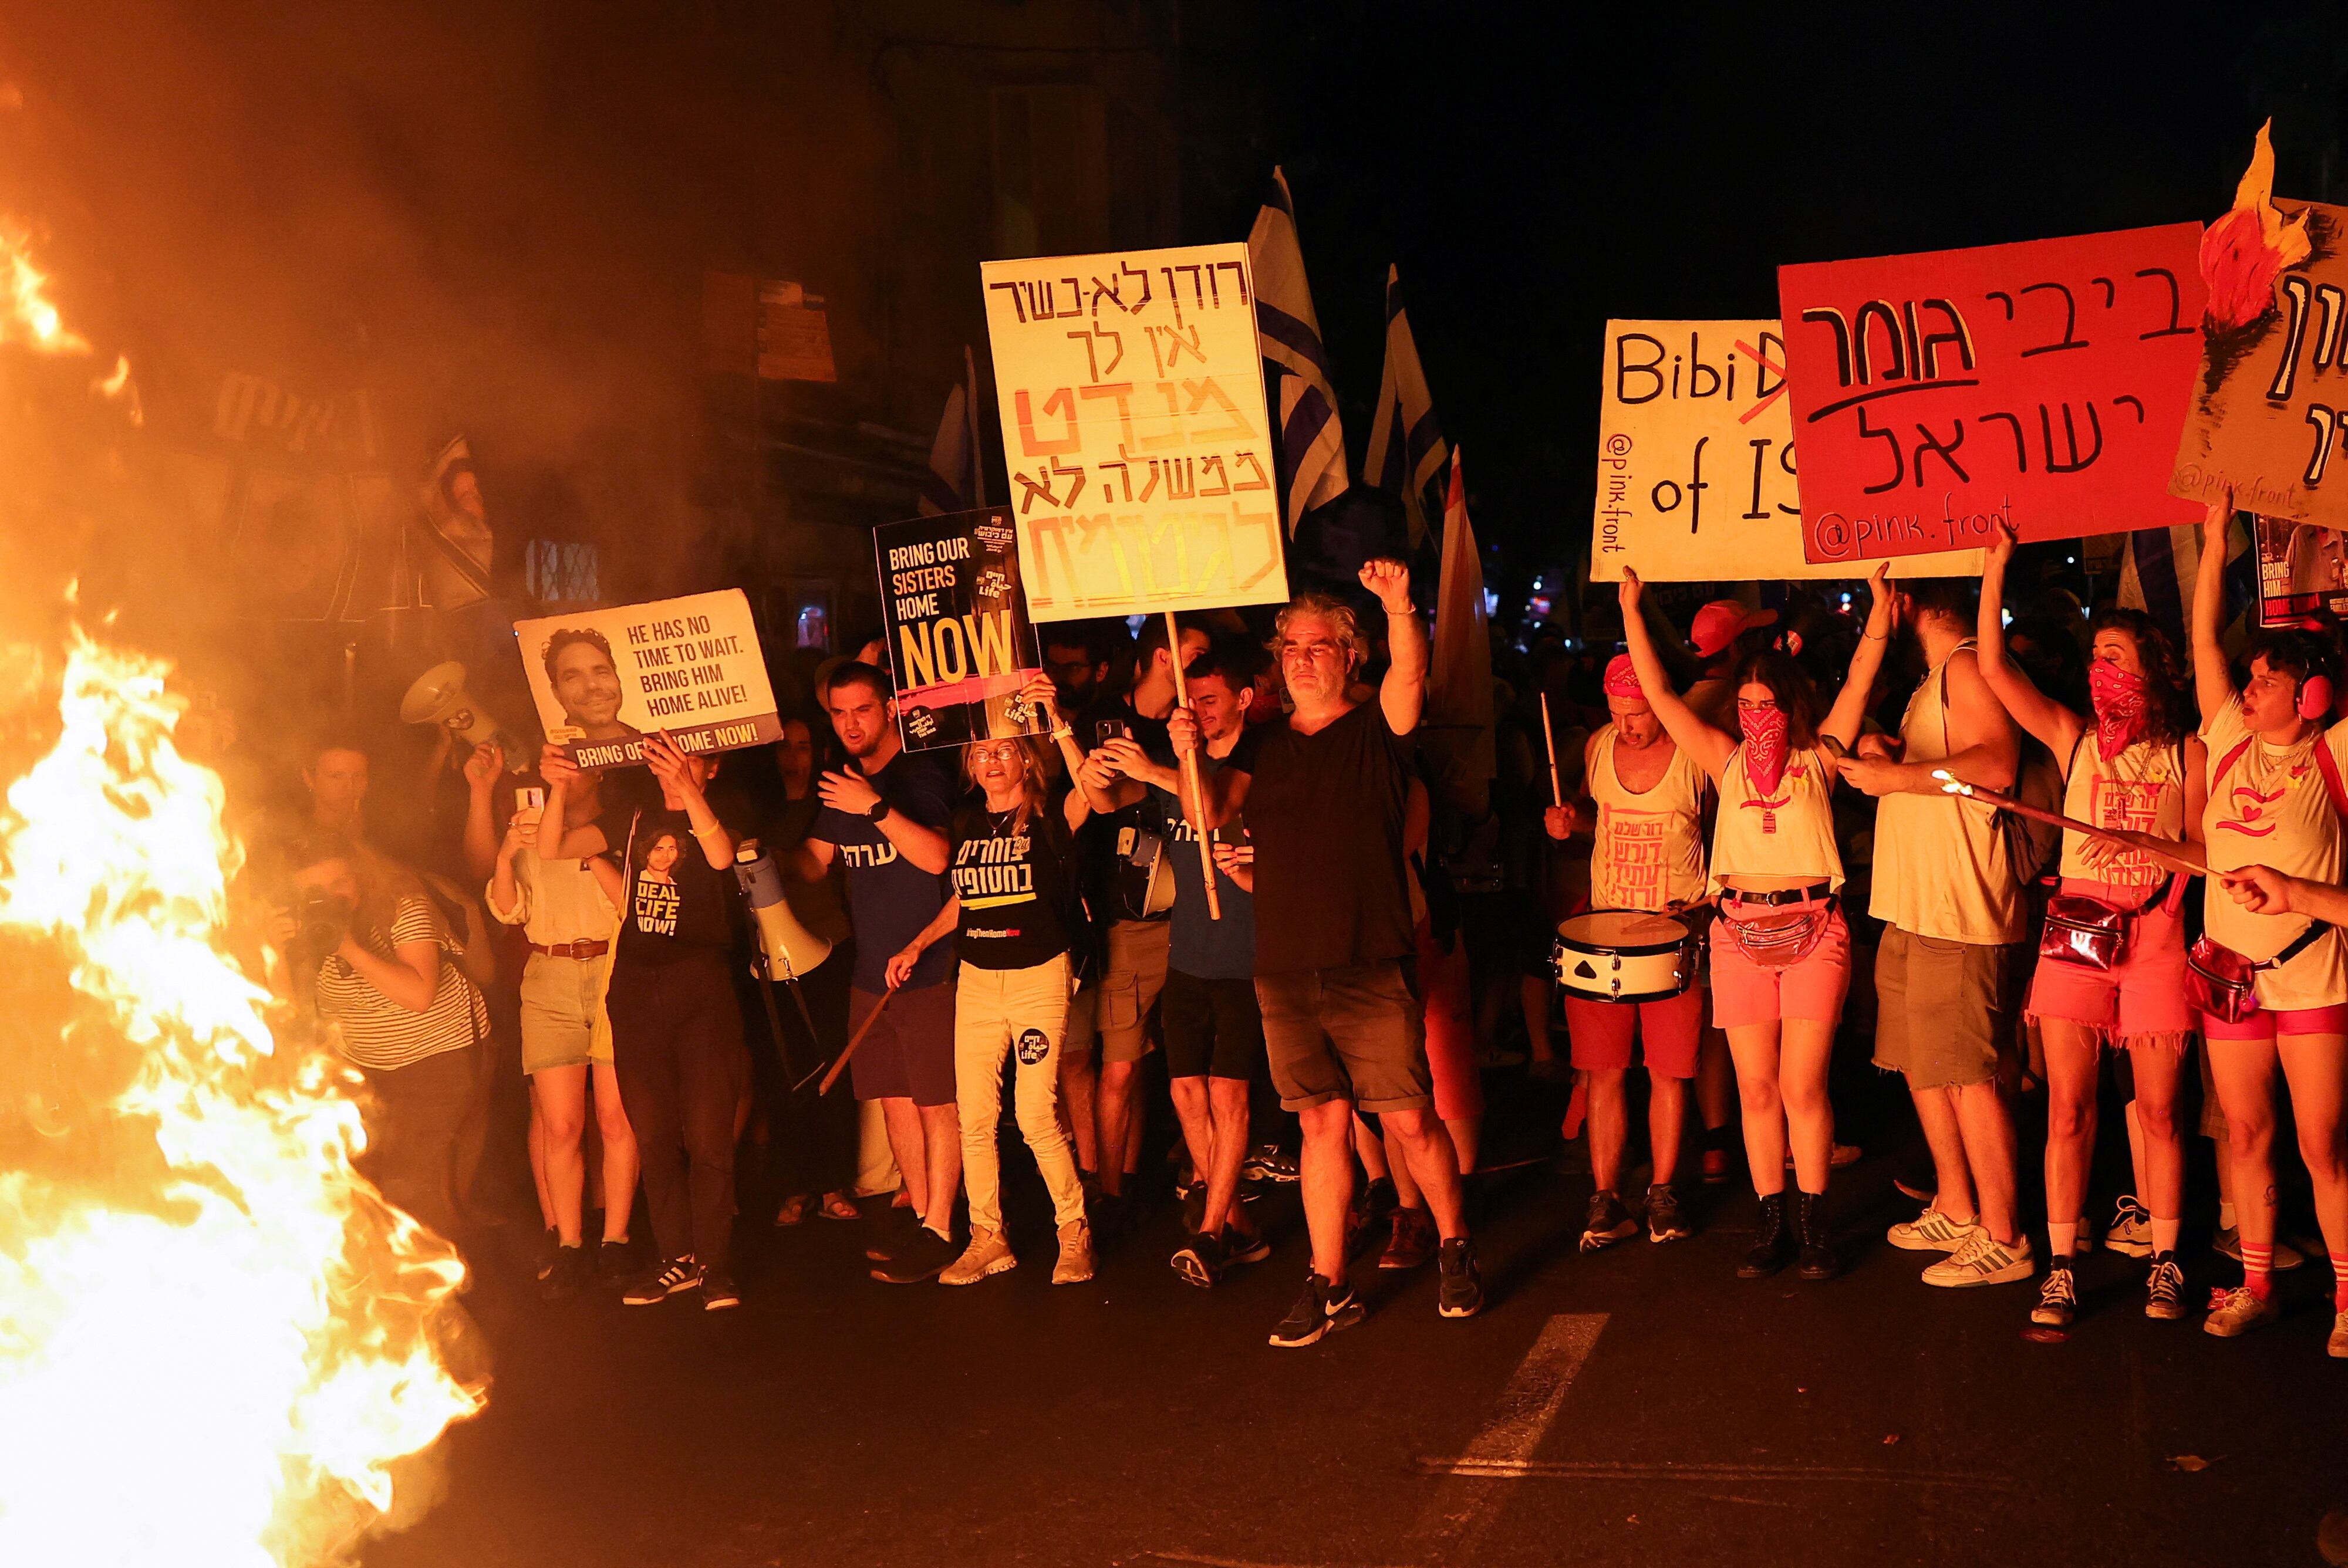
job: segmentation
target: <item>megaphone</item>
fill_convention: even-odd
[[[736,876],[751,908],[772,977],[788,980],[796,979],[822,964],[832,952],[831,941],[807,929],[792,913],[787,901],[779,867],[754,838],[742,840],[736,852]]]
[[[526,772],[535,758],[526,744],[510,733],[466,691],[467,670],[460,661],[450,661],[432,667],[412,682],[399,706],[401,720],[415,724],[445,726],[458,743],[469,749],[487,743],[500,748],[509,772]]]

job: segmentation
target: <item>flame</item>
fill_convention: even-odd
[[[385,1202],[353,1163],[366,1143],[349,1071],[323,1051],[273,1034],[270,997],[234,956],[229,882],[242,855],[223,827],[221,779],[181,754],[173,738],[184,704],[166,690],[169,665],[73,631],[57,677],[61,734],[7,791],[0,820],[0,1565],[108,1568],[307,1568],[337,1562],[407,1493],[400,1465],[483,1402],[442,1360],[464,1269],[449,1248]],[[15,230],[0,220],[0,340],[50,353],[87,351],[47,303]],[[38,691],[44,658],[15,649],[5,662]]]
[[[2271,119],[2258,131],[2252,158],[2238,186],[2232,208],[2206,229],[2199,250],[2200,271],[2209,290],[2205,322],[2221,330],[2243,327],[2256,321],[2271,309],[2274,281],[2281,272],[2306,260],[2312,250],[2305,211],[2288,223],[2271,201],[2275,159],[2270,139]]]

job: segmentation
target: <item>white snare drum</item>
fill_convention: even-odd
[[[1561,986],[1569,994],[1599,1000],[1629,1003],[1661,1001],[1684,993],[1697,977],[1697,939],[1689,923],[1674,916],[1642,911],[1608,909],[1591,911],[1570,917],[1560,925],[1550,960]]]

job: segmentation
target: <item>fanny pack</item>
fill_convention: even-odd
[[[1748,903],[1774,907],[1781,896],[1725,896],[1719,928],[1725,930],[1740,957],[1757,967],[1772,970],[1787,969],[1807,959],[1822,940],[1835,907],[1829,897],[1802,907],[1786,909],[1746,918],[1729,911]],[[1787,891],[1807,898],[1818,892],[1818,887]]]
[[[2113,971],[2126,958],[2136,917],[2168,897],[2176,880],[2173,874],[2141,904],[2133,909],[2086,895],[2056,894],[2049,898],[2038,949],[2039,957],[2102,972]]]
[[[2188,952],[2187,992],[2189,1002],[2199,1010],[2225,1023],[2240,1024],[2256,1017],[2262,1009],[2254,989],[2259,972],[2279,968],[2299,955],[2332,927],[2324,921],[2312,921],[2306,931],[2270,958],[2253,960],[2204,936],[2197,939]]]

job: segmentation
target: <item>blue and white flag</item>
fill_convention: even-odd
[[[1430,394],[1402,300],[1397,270],[1390,264],[1386,288],[1386,329],[1385,367],[1364,468],[1364,481],[1401,497],[1407,516],[1410,545],[1415,548],[1426,535],[1431,506],[1437,497],[1448,448],[1435,415]]]
[[[970,349],[965,345],[965,381],[951,391],[938,429],[918,504],[919,516],[943,516],[984,506],[981,454],[976,439],[974,365]]]
[[[1303,262],[1290,193],[1281,170],[1274,169],[1272,190],[1252,227],[1248,243],[1255,292],[1259,341],[1269,382],[1276,379],[1287,528],[1292,536],[1304,512],[1342,496],[1349,486],[1344,442],[1329,367]]]
[[[2190,626],[2199,565],[2201,531],[2199,526],[2176,526],[2132,531],[2125,535],[2117,601],[2120,606],[2144,611],[2167,631],[2180,657],[2189,657]],[[2223,644],[2230,653],[2239,650],[2250,627],[2250,610],[2255,600],[2255,561],[2246,532],[2238,522],[2229,528],[2227,570],[2224,581],[2230,611],[2221,619]]]

